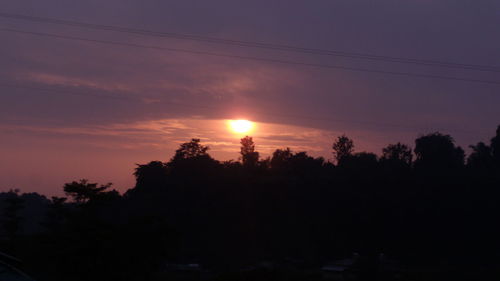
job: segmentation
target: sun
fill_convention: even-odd
[[[240,120],[229,120],[228,123],[230,129],[235,133],[242,134],[250,132],[254,127],[254,123],[250,121],[246,120]]]

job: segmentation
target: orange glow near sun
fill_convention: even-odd
[[[232,132],[239,134],[243,134],[251,132],[254,128],[254,126],[255,126],[253,122],[246,120],[228,120],[228,125]]]

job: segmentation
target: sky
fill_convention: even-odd
[[[382,56],[489,66],[497,68],[498,72],[402,63],[249,47],[168,37],[152,36],[0,17],[0,191],[17,188],[25,192],[38,192],[48,195],[61,195],[63,183],[84,178],[101,183],[113,182],[115,187],[122,192],[134,186],[133,171],[136,165],[155,160],[168,161],[180,143],[199,138],[210,147],[211,155],[220,160],[238,159],[240,134],[229,131],[227,119],[249,119],[257,125],[251,133],[258,149],[265,158],[278,148],[286,147],[331,159],[331,143],[342,133],[354,139],[356,151],[378,152],[389,143],[402,142],[412,146],[418,136],[436,131],[451,135],[463,147],[491,139],[500,120],[500,2],[491,0],[474,1],[458,0],[398,0],[360,1],[344,0],[287,1],[184,0],[180,1],[98,0],[76,1],[0,0],[0,14],[15,14],[176,34]],[[380,71],[461,78],[456,80],[355,71],[351,68]]]

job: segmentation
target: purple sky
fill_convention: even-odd
[[[274,149],[289,146],[295,151],[306,150],[315,156],[330,158],[330,144],[337,135],[345,133],[354,139],[357,151],[379,152],[387,144],[400,141],[413,145],[413,140],[421,134],[438,130],[452,135],[462,147],[489,140],[500,121],[500,85],[399,76],[272,63],[67,40],[0,31],[0,190],[15,188],[47,194],[60,194],[64,182],[82,178],[103,182],[112,181],[121,192],[133,186],[133,164],[157,160],[168,160],[179,143],[197,137],[210,146],[212,155],[221,160],[237,159],[239,136],[227,131],[224,119],[246,118],[258,123],[253,135],[259,149],[265,157]],[[500,1],[428,1],[334,1],[328,0],[306,1],[229,1],[122,1],[113,0],[61,1],[2,1],[0,12],[12,13],[142,29],[360,53],[485,65],[500,67]],[[500,81],[500,73],[392,63],[268,50],[145,36],[1,18],[0,27],[27,31],[234,55],[382,70]]]

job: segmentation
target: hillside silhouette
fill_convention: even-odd
[[[398,143],[387,145],[379,154],[357,151],[355,141],[344,135],[332,140],[333,163],[287,148],[276,149],[269,158],[261,158],[252,137],[241,138],[240,160],[236,161],[219,161],[211,157],[209,148],[198,139],[183,143],[168,162],[153,161],[135,166],[136,185],[121,195],[110,183],[100,184],[84,179],[62,184],[66,197],[47,198],[43,195],[12,190],[0,194],[1,231],[0,251],[19,260],[14,262],[0,258],[1,264],[19,268],[37,280],[260,280],[493,280],[500,275],[500,125],[489,143],[472,144],[469,156],[450,136],[436,132],[418,137],[413,145]]]

